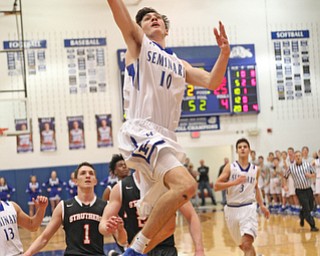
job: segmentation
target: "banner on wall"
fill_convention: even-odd
[[[219,116],[213,116],[209,117],[181,117],[179,123],[178,128],[174,131],[179,132],[184,132],[203,131],[216,130],[220,130],[220,120]]]
[[[29,75],[36,75],[37,72],[41,72],[46,71],[46,56],[45,51],[47,47],[47,40],[25,40],[22,46],[22,41],[3,41],[3,50],[21,50],[21,51],[17,51],[7,52],[7,57],[8,75],[11,76],[22,75],[22,65],[23,57],[22,52],[22,47],[26,48],[26,55],[25,57],[26,61],[26,65],[27,71]]]
[[[76,149],[84,149],[85,147],[84,128],[83,116],[74,116],[72,117],[67,117],[68,128],[69,140],[69,149],[73,150]]]
[[[32,134],[30,133],[26,134],[16,135],[17,141],[17,153],[20,153],[33,152],[33,145]],[[15,125],[16,131],[24,131],[28,130],[28,124],[27,119],[15,119]]]
[[[40,137],[40,150],[44,152],[49,151],[56,151],[57,149],[56,141],[55,124],[55,118],[53,117],[49,117],[45,118],[38,118]]]
[[[107,42],[106,38],[79,38],[75,39],[64,39],[64,46],[66,50],[67,58],[68,71],[69,81],[69,90],[70,94],[77,94],[78,92],[85,93],[91,92],[89,93],[105,92],[107,83],[106,82],[106,66],[105,55]]]
[[[97,144],[98,148],[103,147],[109,147],[113,146],[112,131],[112,121],[111,114],[108,114],[104,115],[96,115],[96,119],[97,137]]]
[[[300,99],[304,96],[312,95],[309,54],[309,30],[291,30],[289,31],[275,31],[271,32],[271,38],[273,42],[276,74],[275,73],[276,81],[276,85],[278,97],[278,100],[289,100]]]

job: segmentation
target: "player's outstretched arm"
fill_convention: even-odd
[[[24,256],[29,256],[33,255],[41,250],[49,241],[56,232],[61,225],[62,223],[62,213],[63,201],[61,201],[57,206],[53,212],[52,217],[50,221],[45,229],[37,239],[32,243],[28,249],[24,254]]]
[[[139,56],[142,39],[144,34],[140,26],[134,22],[131,18],[126,6],[125,5],[123,1],[124,0],[108,0],[108,3],[110,7],[113,14],[114,19],[122,34],[128,48],[131,57],[135,59]]]
[[[37,210],[34,216],[32,217],[31,217],[24,212],[16,203],[12,202],[14,206],[17,213],[17,217],[18,225],[30,231],[36,231],[39,227],[41,224],[45,214],[46,209],[48,205],[48,201],[47,197],[43,196],[38,196],[35,200],[33,197],[33,201]]]
[[[213,90],[217,89],[220,85],[223,80],[226,71],[229,58],[230,54],[230,47],[224,25],[223,25],[221,21],[219,23],[219,29],[214,28],[214,33],[217,43],[220,48],[220,54],[210,73],[202,69],[192,67],[192,66],[184,60],[184,65],[186,68],[186,81],[191,84],[204,87]]]

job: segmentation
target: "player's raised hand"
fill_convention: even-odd
[[[230,46],[228,40],[227,34],[226,33],[225,28],[221,21],[219,21],[219,30],[216,28],[214,28],[214,33],[217,43],[220,48],[222,53],[230,55]]]
[[[32,198],[32,200],[36,208],[39,208],[37,207],[45,209],[48,205],[48,198],[44,196],[39,195],[36,199]]]

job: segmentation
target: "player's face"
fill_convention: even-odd
[[[287,152],[284,151],[281,153],[282,159],[286,159],[287,157]]]
[[[237,152],[240,158],[241,157],[249,156],[250,152],[250,149],[247,143],[243,142],[242,142],[238,144],[237,148]]]
[[[120,177],[118,178],[123,178],[128,176],[129,174],[129,169],[126,164],[124,160],[122,160],[117,162],[115,168],[115,172],[116,176]]]
[[[274,157],[273,162],[274,167],[278,167],[279,165],[279,161],[276,157],[275,159]]]
[[[78,187],[87,187],[91,188],[95,186],[97,183],[96,175],[94,170],[91,167],[87,166],[83,166],[78,170],[78,174],[76,179],[76,183]]]
[[[295,156],[295,160],[296,164],[300,165],[302,162],[302,154],[300,152],[296,152],[294,156]]]
[[[159,32],[164,36],[168,35],[168,31],[165,27],[165,25],[161,15],[157,13],[147,13],[143,18],[141,22],[141,27],[147,36],[151,38],[154,33],[159,33]]]
[[[309,153],[309,152],[308,148],[304,147],[303,147],[302,151],[302,155],[305,157],[307,157]]]
[[[294,155],[294,151],[290,149],[288,149],[288,153],[289,157]]]

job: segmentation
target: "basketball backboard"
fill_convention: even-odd
[[[30,133],[31,129],[31,125],[30,118],[28,112],[28,102],[26,98],[20,98],[16,99],[0,99],[0,128],[8,130],[3,131],[3,135],[12,136]]]

